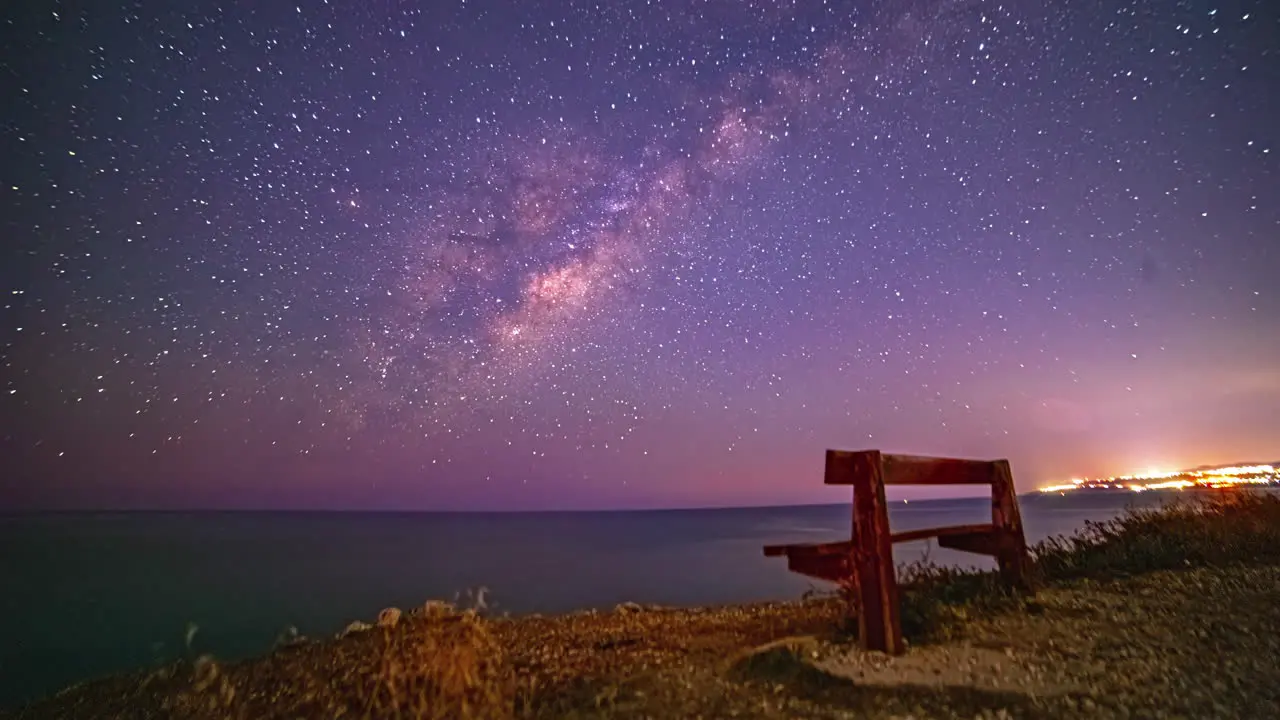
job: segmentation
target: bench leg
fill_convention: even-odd
[[[882,462],[864,464],[855,475],[853,484],[854,526],[854,568],[859,604],[859,626],[860,640],[864,649],[899,654],[904,651],[900,620],[899,596],[894,567],[884,488]]]
[[[1030,590],[1029,561],[1025,537],[1009,462],[1005,460],[994,462],[995,468],[992,484],[992,521],[1000,539],[996,556],[1002,578],[1009,588],[1024,591]]]

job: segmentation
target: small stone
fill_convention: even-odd
[[[193,671],[194,679],[193,686],[196,692],[203,692],[211,687],[220,677],[220,668],[211,655],[202,655],[195,661]]]
[[[380,612],[377,619],[377,626],[383,628],[395,628],[401,617],[401,609],[394,607],[389,607]]]
[[[358,620],[352,622],[348,625],[338,634],[337,638],[342,638],[352,634],[364,632],[372,628],[373,626]]]
[[[277,648],[284,648],[295,647],[306,643],[306,637],[300,634],[295,626],[289,626],[277,636],[275,644]]]
[[[422,606],[422,615],[428,618],[436,618],[447,617],[456,613],[456,607],[452,604],[444,601],[436,600],[429,600]]]

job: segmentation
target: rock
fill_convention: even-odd
[[[202,655],[195,661],[193,669],[193,689],[197,692],[204,692],[220,679],[221,674],[219,664],[209,655]]]
[[[352,634],[364,632],[372,628],[372,626],[367,623],[357,620],[352,622],[348,625],[338,634],[337,638],[342,638]]]
[[[285,648],[298,646],[307,642],[307,638],[299,634],[298,629],[294,626],[288,626],[277,636],[275,644],[277,648]]]
[[[631,614],[643,612],[644,608],[637,603],[629,601],[618,604],[615,608],[615,612],[622,614]]]
[[[377,620],[377,626],[383,628],[392,628],[396,627],[400,620],[402,614],[400,609],[395,607],[389,607],[382,610],[379,614]]]
[[[456,614],[456,607],[451,603],[438,600],[428,600],[422,607],[422,613],[424,617],[431,618],[436,618],[447,617]]]
[[[732,659],[729,666],[732,672],[757,680],[767,680],[775,683],[781,678],[792,678],[811,670],[813,666],[807,664],[805,659],[819,644],[818,639],[812,636],[788,636],[742,652]]]

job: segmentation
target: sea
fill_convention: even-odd
[[[115,512],[3,515],[0,523],[0,708],[10,708],[96,676],[157,666],[206,653],[228,660],[267,652],[289,627],[307,637],[331,636],[356,618],[371,622],[384,606],[415,607],[430,599],[471,601],[481,591],[490,613],[556,613],[614,606],[620,602],[681,606],[796,599],[831,586],[787,572],[785,559],[763,557],[763,544],[848,539],[852,512],[847,505],[649,511],[510,513]],[[1111,519],[1129,506],[1162,503],[1161,493],[1120,493],[1025,495],[1020,502],[1029,542],[1074,532],[1087,522]],[[890,523],[894,530],[990,522],[989,498],[891,502]],[[989,559],[918,542],[894,546],[899,564],[926,557],[943,564],[989,567]]]

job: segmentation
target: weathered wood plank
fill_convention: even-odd
[[[890,543],[909,542],[932,538],[940,538],[944,536],[990,533],[996,530],[994,524],[981,524],[927,528],[891,533]],[[850,541],[834,541],[836,542],[769,545],[763,546],[764,555],[768,557],[788,556],[793,554],[846,555],[852,550],[854,543]]]
[[[878,450],[860,451],[854,451],[832,450],[826,451],[824,478],[824,484],[831,485],[854,485],[855,478],[861,474],[874,471],[879,475],[881,464],[881,454]]]
[[[924,485],[990,484],[994,476],[994,461],[930,457],[898,454],[885,454],[875,450],[852,451],[842,450],[827,450],[823,483],[830,485],[852,485],[857,474],[869,472],[873,466],[879,466],[885,485],[911,484]]]
[[[943,536],[980,534],[994,532],[996,528],[993,524],[976,524],[969,525],[929,528],[900,532],[891,534],[890,538],[893,543],[914,541],[931,538],[939,538],[940,542]]]
[[[885,485],[950,485],[973,484],[985,485],[991,483],[994,475],[994,462],[988,461],[886,454],[882,456],[884,479]]]
[[[835,583],[849,582],[853,574],[847,555],[802,555],[788,555],[788,569],[799,574]]]
[[[938,537],[938,545],[944,548],[984,555],[998,557],[1006,544],[1004,536],[994,528],[987,531],[944,536]]]
[[[764,546],[764,555],[769,557],[788,556],[795,554],[835,555],[847,555],[851,549],[852,541],[837,541],[825,543],[769,545]]]

